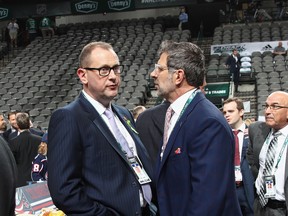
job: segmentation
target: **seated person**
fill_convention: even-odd
[[[286,55],[286,51],[284,47],[283,48],[282,43],[280,40],[278,43],[278,46],[275,47],[273,51],[273,56],[278,55]]]

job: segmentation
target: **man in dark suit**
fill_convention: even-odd
[[[31,181],[31,172],[32,162],[35,156],[37,155],[38,151],[38,147],[41,142],[41,137],[36,135],[31,134],[29,130],[30,125],[30,121],[29,117],[27,113],[17,113],[16,116],[16,122],[19,128],[19,130],[20,134],[15,138],[10,141],[9,145],[14,156],[16,161],[18,171],[18,175],[17,182],[16,186],[19,187],[27,185],[27,182]]]
[[[1,178],[0,189],[0,215],[7,216],[13,216],[15,215],[14,210],[15,212],[15,194],[17,173],[17,169],[16,165],[15,160],[11,151],[8,146],[8,144],[1,136],[0,139],[0,168],[1,166],[0,173]]]
[[[264,107],[265,111],[265,122],[255,122],[249,126],[249,138],[250,140],[247,153],[247,158],[252,170],[254,178],[255,178],[256,196],[254,203],[254,216],[268,216],[273,215],[286,216],[288,212],[288,150],[287,146],[288,126],[288,93],[281,91],[277,91],[270,94],[267,99]],[[271,153],[271,149],[274,149],[274,153],[273,157],[270,157]],[[271,174],[266,172],[272,167]],[[277,141],[275,145],[273,141],[276,136]],[[274,158],[271,162],[270,158]],[[269,187],[265,186],[269,183]],[[261,187],[264,189],[262,193]],[[272,177],[269,181],[269,176]]]
[[[152,170],[148,153],[138,137],[133,118],[130,112],[126,108],[111,104],[112,99],[117,95],[120,84],[120,73],[123,72],[117,56],[110,44],[102,42],[92,42],[84,47],[79,58],[79,66],[77,74],[83,85],[83,90],[80,95],[75,101],[63,108],[59,109],[52,114],[48,130],[49,147],[48,154],[49,161],[48,172],[48,185],[54,204],[68,215],[150,215],[148,205],[151,199],[151,189],[148,176],[151,176]],[[115,127],[111,124],[114,119],[120,133],[116,133]],[[106,113],[113,111],[112,117]]]
[[[235,92],[238,92],[239,79],[240,73],[240,68],[241,64],[240,59],[240,55],[238,53],[237,49],[233,49],[232,52],[232,54],[227,58],[226,63],[226,67],[229,68],[230,72],[231,77],[232,75],[232,80],[234,83],[235,88]]]
[[[223,102],[223,112],[224,116],[234,132],[235,140],[235,181],[238,200],[240,205],[243,216],[253,216],[254,188],[254,179],[247,160],[246,158],[246,154],[249,142],[248,129],[243,120],[244,112],[244,106],[242,100],[238,98],[229,98]],[[238,156],[238,161],[236,161],[237,159]]]
[[[18,130],[18,126],[16,122],[16,114],[17,112],[15,111],[13,111],[8,113],[8,119],[10,126],[10,128],[3,133],[3,136],[8,143],[9,141],[9,135],[11,139],[12,138],[13,138],[17,136],[18,135],[13,135],[13,137],[11,137],[11,135],[13,132],[17,132]]]
[[[139,136],[141,140],[145,146],[151,158],[151,161],[153,165],[153,168],[156,164],[157,160],[160,153],[159,151],[162,145],[161,140],[162,142],[163,135],[165,116],[166,111],[170,104],[169,102],[165,100],[164,102],[154,107],[150,108],[146,110],[142,113],[139,116],[136,122],[136,129],[139,133]]]
[[[232,131],[230,127],[220,111],[210,102],[198,88],[203,84],[205,73],[205,59],[202,50],[194,44],[187,42],[176,43],[171,41],[164,41],[161,45],[159,52],[160,57],[151,75],[158,91],[158,95],[163,97],[171,103],[166,112],[163,140],[160,157],[158,158],[156,180],[157,195],[160,214],[165,216],[174,215],[241,215],[241,211],[237,200],[234,173],[234,139]]]
[[[4,131],[5,133],[7,129],[7,124],[3,115],[1,113],[0,116],[0,136],[4,138],[3,133],[4,135]]]

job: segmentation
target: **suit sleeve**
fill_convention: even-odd
[[[251,124],[249,127],[249,143],[246,156],[251,170],[254,177],[254,179],[256,179],[259,171],[257,167],[256,163],[254,159],[254,150],[253,152],[254,146],[253,148],[254,143],[255,127],[256,126],[255,124]]]
[[[77,120],[77,116],[73,115],[69,110],[61,109],[54,112],[49,123],[48,136],[49,141],[48,152],[48,158],[49,162],[48,169],[48,185],[54,204],[68,215],[116,215],[111,211],[100,203],[89,198],[86,193],[82,176],[83,169],[81,162],[83,157],[85,157],[85,150],[82,145],[80,132],[78,128]]]
[[[213,215],[221,215],[223,210],[229,205],[233,205],[233,202],[227,204],[227,199],[236,200],[236,194],[232,192],[235,190],[234,169],[234,140],[231,131],[215,118],[203,118],[205,119],[200,121],[197,127],[193,127],[194,133],[193,131],[194,136],[189,145],[188,151],[190,164],[191,194],[189,203],[191,203],[188,208],[188,215],[210,215],[213,211]]]

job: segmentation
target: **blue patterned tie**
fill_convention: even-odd
[[[276,152],[277,146],[278,136],[282,133],[278,131],[273,134],[273,136],[274,136],[269,145],[267,150],[265,163],[264,167],[263,174],[261,181],[260,188],[259,200],[262,207],[263,207],[268,203],[268,199],[266,198],[265,197],[265,189],[264,176],[268,176],[272,174],[273,164],[274,166],[274,160]]]
[[[133,157],[133,154],[130,149],[126,139],[125,138],[119,129],[116,123],[113,111],[110,109],[106,109],[104,113],[106,113],[105,114],[109,120],[110,126],[111,126],[114,133],[115,133],[115,137],[125,154],[127,153],[128,158],[129,157]],[[146,201],[146,202],[150,204],[152,198],[152,194],[150,185],[148,184],[143,184],[145,185],[141,185],[143,193],[144,198]]]

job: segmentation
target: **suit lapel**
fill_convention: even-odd
[[[197,93],[194,98],[188,106],[180,118],[175,125],[168,140],[168,142],[163,155],[162,160],[160,163],[160,171],[163,166],[169,155],[179,131],[186,120],[188,115],[191,113],[200,100],[204,99],[204,95],[201,93]],[[160,173],[159,171],[158,174]]]
[[[246,124],[245,127],[243,139],[242,151],[241,156],[241,162],[243,161],[246,154],[247,149],[248,147],[249,141],[248,128]]]
[[[95,127],[99,129],[108,142],[121,157],[126,160],[125,154],[122,151],[117,141],[114,137],[114,135],[113,135],[108,127],[105,122],[99,114],[95,109],[85,97],[82,92],[79,97],[80,102],[83,103],[83,104],[86,109],[87,110],[85,110],[88,117],[93,123]]]

